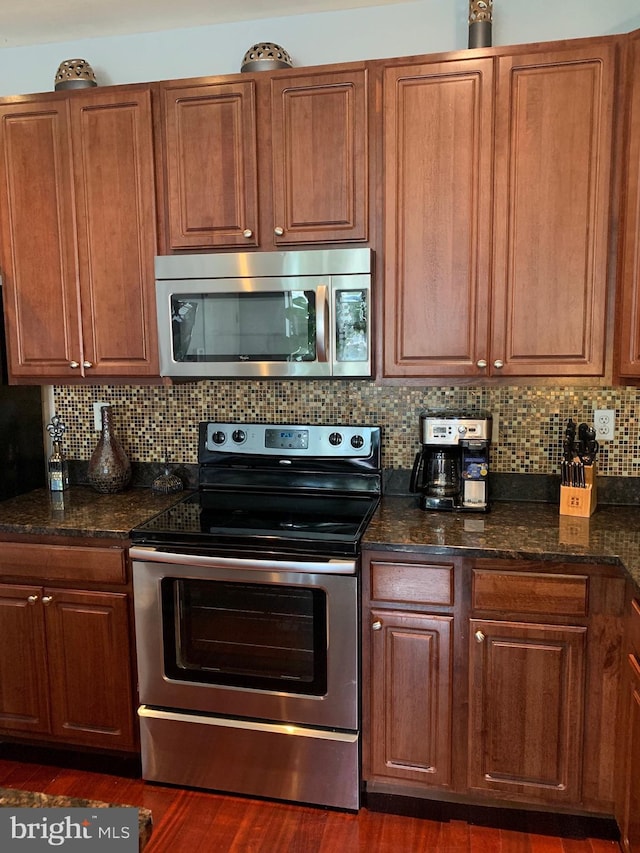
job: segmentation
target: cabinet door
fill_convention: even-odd
[[[384,76],[384,182],[385,191],[384,376],[448,377],[486,375],[477,363],[488,358],[488,332],[492,175],[493,65],[491,58],[385,68]]]
[[[584,667],[586,628],[470,619],[469,759],[468,780],[470,789],[489,791],[494,796],[507,798],[512,801],[580,803],[580,792],[584,689]]]
[[[81,360],[80,313],[77,273],[75,218],[71,171],[72,146],[70,136],[67,104],[65,100],[44,98],[0,106],[0,259],[3,287],[9,375],[13,378],[24,379],[51,376],[76,377]]]
[[[148,88],[126,88],[122,91],[114,89],[77,94],[69,99],[73,140],[83,341],[83,372],[89,378],[159,375],[156,326],[154,260],[156,251],[154,167],[150,92]],[[69,220],[64,226],[72,228]]]
[[[43,611],[41,603],[42,588],[38,587],[0,584],[0,632],[1,642],[0,665],[0,729],[39,734],[50,733],[46,644]]]
[[[257,170],[255,85],[252,80],[229,83],[206,83],[186,86],[169,83],[160,86],[163,112],[161,140],[166,180],[166,201],[168,221],[168,242],[171,249],[258,245]]]
[[[621,376],[640,377],[640,31],[628,42],[630,90],[628,94],[627,124],[627,162],[625,176],[626,194],[622,217],[623,240],[621,249],[619,282],[621,293],[619,320],[619,357],[618,370]]]
[[[271,80],[274,234],[276,244],[365,240],[367,236],[367,191],[368,169],[366,72],[356,70],[346,73],[334,72],[318,73],[308,76],[279,76]]]
[[[631,853],[638,853],[640,849],[640,664],[636,655],[629,655],[629,664],[630,670],[628,700],[630,704],[627,737],[627,794],[623,830],[623,839],[625,843],[625,849]]]
[[[365,733],[365,748],[369,751],[370,778],[402,779],[428,786],[447,787],[451,781],[451,716],[453,617],[380,610],[372,610],[370,614],[371,626],[370,696],[371,722]]]
[[[492,366],[499,375],[600,376],[604,371],[613,107],[615,63],[615,45],[608,41],[595,46],[558,52],[498,57],[496,116],[493,312]]]
[[[115,593],[83,592],[62,589],[47,589],[44,597],[49,667],[53,734],[70,742],[114,749],[129,748],[134,744],[132,681],[129,642],[129,625],[127,595]]]

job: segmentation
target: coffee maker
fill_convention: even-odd
[[[410,490],[419,494],[419,504],[422,509],[486,512],[489,508],[488,491],[489,465],[489,453],[492,425],[492,416],[484,410],[474,413],[460,410],[424,411],[420,416],[420,431],[421,449],[416,455],[410,481]]]

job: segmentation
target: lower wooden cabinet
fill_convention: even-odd
[[[129,591],[119,578],[120,591],[68,587],[63,584],[18,583],[14,575],[27,574],[67,575],[68,581],[87,573],[87,580],[100,581],[101,570],[108,582],[124,571],[124,550],[2,543],[0,551],[0,569],[12,571],[12,580],[0,584],[0,736],[67,744],[123,751],[137,749],[130,635]]]
[[[470,790],[490,792],[494,795],[511,799],[539,797],[547,802],[580,803],[581,764],[585,675],[586,627],[471,619],[470,623],[469,668],[469,739],[468,780]]]
[[[616,567],[569,563],[554,564],[519,560],[432,557],[418,552],[365,550],[363,559],[363,776],[368,791],[434,798],[481,804],[522,805],[609,816],[614,810],[615,722],[620,700],[620,654],[626,583]],[[640,750],[640,687],[632,716],[638,727],[633,749]],[[629,812],[640,814],[639,794]]]
[[[456,570],[455,561],[433,561],[419,555],[409,556],[391,552],[365,552],[363,562],[363,597],[365,608],[363,616],[363,769],[369,788],[411,790],[446,790],[451,787],[454,773],[454,741],[459,743],[461,731],[453,724],[460,718],[453,706],[454,672],[459,665],[460,647],[455,638],[462,633],[456,625],[460,596],[457,590],[461,576]]]
[[[621,709],[618,751],[619,765],[622,769],[619,780],[618,799],[616,813],[621,831],[621,846],[626,853],[640,853],[640,601],[635,599],[631,601],[622,676],[623,684],[623,704]]]
[[[0,584],[0,683],[0,729],[55,737],[69,742],[113,749],[132,747],[133,743],[133,705],[128,648],[122,644],[129,634],[127,595],[120,593],[79,591],[60,588]]]
[[[370,611],[371,657],[371,772],[374,777],[388,777],[443,787],[449,787],[451,780],[452,647],[453,635],[453,617],[375,609]]]
[[[0,584],[0,676],[0,728],[18,731],[46,734],[50,732],[49,688],[44,617],[44,609],[40,603],[42,590],[38,587]]]

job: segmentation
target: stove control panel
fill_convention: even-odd
[[[215,452],[261,455],[368,458],[380,443],[380,427],[340,425],[289,425],[219,423],[206,423],[206,451]]]

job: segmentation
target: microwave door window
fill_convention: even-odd
[[[367,328],[368,330],[368,317],[367,290],[363,289],[355,290],[336,290],[335,295],[335,322],[336,362],[367,362],[369,357]]]
[[[286,290],[268,291],[261,288],[259,291],[181,294],[172,296],[171,307],[173,342],[173,357],[176,362],[235,362],[262,361],[267,362],[316,361],[316,303],[314,290]]]

